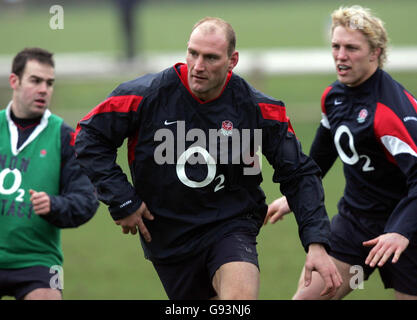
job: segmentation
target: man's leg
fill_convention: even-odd
[[[60,290],[51,288],[51,278],[56,276],[50,273],[50,268],[45,266],[32,266],[34,267],[29,267],[17,269],[0,269],[0,272],[3,278],[7,280],[5,283],[7,285],[8,289],[7,295],[14,296],[18,300],[62,300],[62,294]]]
[[[26,300],[62,300],[62,295],[60,291],[56,289],[46,288],[40,288],[32,291],[27,294],[23,299]]]
[[[297,291],[293,297],[293,300],[324,300],[335,299],[333,300],[341,299],[351,292],[350,282],[352,275],[350,272],[351,265],[336,259],[332,257],[332,258],[342,277],[343,282],[341,286],[333,297],[327,296],[320,296],[320,294],[324,288],[324,282],[322,278],[319,273],[314,271],[312,274],[312,280],[309,286],[307,287],[304,286],[304,266],[299,280]]]
[[[417,296],[413,295],[411,295],[403,293],[400,292],[395,290],[395,296],[397,300],[417,300]]]
[[[222,265],[216,272],[212,280],[213,286],[217,293],[220,300],[253,300],[258,298],[259,288],[259,270],[257,266],[248,262],[237,261],[235,262],[230,262]]]

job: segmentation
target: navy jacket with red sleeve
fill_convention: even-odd
[[[219,97],[209,101],[202,101],[192,94],[188,86],[186,65],[178,64],[157,74],[150,74],[122,84],[111,93],[109,97],[95,108],[81,120],[77,129],[76,148],[78,160],[96,187],[100,200],[108,205],[112,217],[116,220],[132,214],[144,201],[155,219],[145,223],[153,238],[150,243],[142,242],[146,257],[154,261],[176,260],[199,252],[244,220],[250,219],[258,232],[266,213],[265,195],[260,187],[262,176],[254,155],[260,146],[263,153],[275,170],[273,181],[280,183],[281,190],[287,197],[297,219],[301,241],[305,249],[314,241],[328,246],[329,222],[324,206],[324,198],[319,169],[315,163],[303,153],[287,118],[284,104],[256,90],[236,74],[230,72],[222,92]],[[128,138],[128,158],[133,185],[129,183],[126,176],[116,162],[117,150]]]

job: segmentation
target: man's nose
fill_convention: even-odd
[[[204,60],[202,56],[200,56],[196,59],[194,69],[197,71],[203,71],[205,69],[205,65]]]
[[[346,60],[347,58],[347,52],[345,48],[344,47],[340,47],[340,48],[337,52],[336,58],[339,60]]]
[[[46,94],[48,89],[48,84],[44,81],[42,81],[38,86],[38,90],[41,94],[42,93]]]

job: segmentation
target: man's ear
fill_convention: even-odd
[[[237,64],[239,59],[239,55],[238,51],[234,51],[231,56],[230,59],[229,67],[229,71],[231,71],[235,68]]]
[[[372,62],[379,59],[380,55],[381,55],[382,49],[378,47],[379,48],[374,49],[372,53],[371,52],[370,61]]]
[[[9,81],[10,87],[14,90],[16,90],[18,87],[20,83],[20,79],[16,74],[12,73],[11,73],[9,77]]]

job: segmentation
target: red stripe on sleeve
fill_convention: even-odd
[[[87,114],[81,121],[90,119],[93,116],[102,113],[114,112],[125,113],[133,111],[137,111],[138,108],[143,98],[142,96],[130,95],[126,95],[124,96],[114,96],[110,97],[98,105]]]
[[[125,95],[123,96],[113,96],[108,98],[93,109],[79,122],[87,120],[98,114],[112,112],[127,113],[132,111],[136,112],[143,98],[142,96],[130,95]],[[77,126],[74,139],[74,144],[77,135],[82,128],[78,122]]]
[[[403,141],[409,145],[417,153],[417,147],[414,141],[402,121],[390,108],[385,105],[381,103],[377,103],[377,106],[375,114],[374,127],[374,131],[377,138],[380,143],[381,137],[388,135],[393,136]],[[385,152],[388,158],[391,162],[396,163],[393,157],[384,147]]]
[[[286,110],[284,106],[282,106],[271,104],[263,103],[259,103],[263,117],[266,119],[272,120],[276,120],[282,122],[287,122],[288,118],[286,115]]]
[[[325,108],[325,100],[327,96],[327,95],[332,88],[331,86],[330,86],[326,88],[323,93],[321,99],[321,109],[324,114],[327,114]]]
[[[276,121],[288,123],[288,129],[291,133],[295,134],[289,119],[286,114],[286,110],[284,106],[275,105],[273,104],[263,103],[259,103],[260,108],[264,119],[272,120],[276,120]]]

